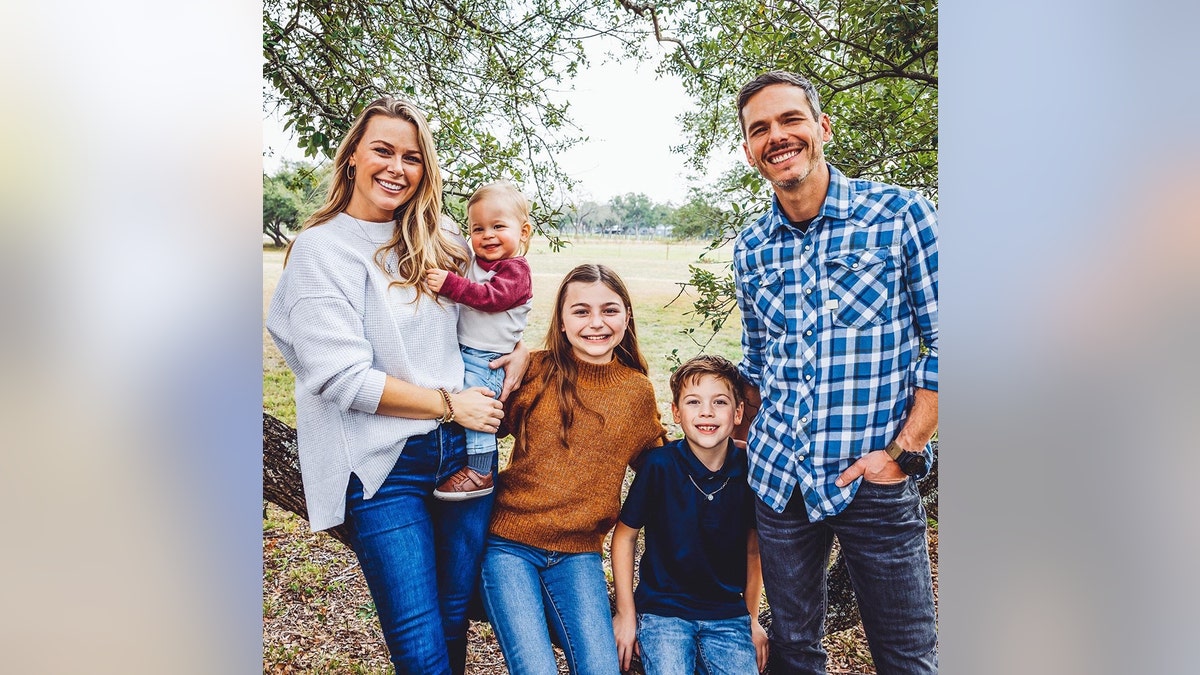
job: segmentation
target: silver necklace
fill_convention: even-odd
[[[384,264],[384,268],[389,275],[395,275],[398,270],[398,263],[395,259],[395,250],[389,249],[385,255]],[[373,244],[376,243],[367,232],[362,221],[347,213],[346,215],[352,218],[356,223],[365,240]]]
[[[727,477],[722,485],[711,493],[704,492],[696,482],[690,472],[688,475],[689,479],[695,488],[710,502],[713,500],[714,495],[718,493],[726,487],[731,477]]]

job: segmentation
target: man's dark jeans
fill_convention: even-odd
[[[765,591],[772,611],[771,667],[773,673],[821,674],[826,672],[826,654],[821,644],[827,599],[826,580],[829,555],[835,534],[845,557],[875,665],[879,675],[937,673],[935,610],[926,535],[926,517],[914,479],[891,485],[872,484],[863,480],[850,504],[841,513],[813,524],[808,521],[802,496],[797,489],[784,513],[777,513],[758,498],[756,510]]]

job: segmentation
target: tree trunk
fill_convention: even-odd
[[[285,510],[300,516],[307,521],[308,517],[302,484],[295,430],[264,411],[263,418],[263,495],[266,500]],[[343,525],[324,531],[350,548],[349,530]]]
[[[273,239],[275,246],[282,248],[286,246],[291,240],[284,234],[280,225],[278,224],[264,224],[264,233],[271,237]]]
[[[266,500],[285,510],[307,519],[307,512],[300,473],[295,430],[264,411],[263,418],[263,495]],[[861,621],[844,559],[839,552],[835,557],[828,579],[828,602],[825,629],[827,633],[852,628]],[[933,447],[935,461],[929,475],[917,484],[929,517],[937,519],[937,464],[938,444],[935,440]],[[324,531],[349,547],[349,533],[344,525]],[[768,630],[771,621],[770,610],[766,609],[759,618],[763,625]]]

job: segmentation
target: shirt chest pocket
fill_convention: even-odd
[[[838,326],[853,328],[868,328],[891,320],[891,310],[896,290],[897,269],[895,259],[888,248],[873,248],[841,254],[824,261],[829,282],[828,305],[833,313],[833,323]]]
[[[745,276],[744,283],[750,295],[756,314],[771,336],[781,335],[787,327],[787,308],[784,288],[785,274],[783,269],[768,269]]]

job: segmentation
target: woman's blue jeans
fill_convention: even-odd
[[[772,610],[770,665],[772,673],[825,674],[827,656],[821,644],[827,599],[826,576],[832,541],[836,535],[850,575],[874,663],[880,674],[932,675],[937,672],[936,629],[930,564],[926,538],[926,517],[914,479],[886,486],[862,481],[851,503],[840,513],[812,524],[808,520],[803,498],[797,490],[783,513],[777,513],[758,498],[756,512],[765,591]]]
[[[492,535],[488,537],[482,572],[482,599],[511,675],[553,675],[558,672],[550,634],[551,629],[565,654],[570,673],[618,675],[619,666],[605,577],[599,553],[560,553],[537,548]]]
[[[493,495],[460,502],[434,500],[432,489],[465,464],[463,428],[451,423],[422,436],[410,438],[386,481],[370,500],[364,500],[362,482],[352,474],[347,491],[346,522],[350,527],[352,542],[373,599],[396,674],[461,674],[465,667],[468,604],[476,590],[484,542],[493,502]]]

